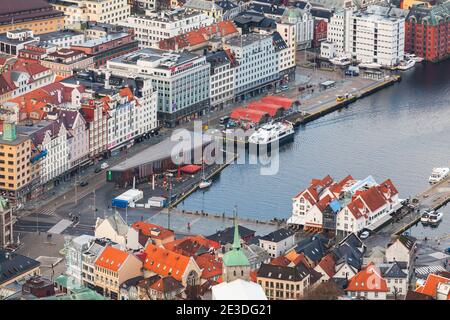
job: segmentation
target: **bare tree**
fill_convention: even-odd
[[[305,300],[335,300],[340,296],[344,295],[344,291],[340,288],[337,285],[334,281],[330,280],[320,284],[314,289],[308,292],[303,298]]]

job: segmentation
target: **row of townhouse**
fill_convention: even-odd
[[[348,176],[336,183],[329,175],[322,179],[313,179],[309,187],[297,194],[293,199],[293,206],[292,215],[288,220],[288,224],[296,228],[300,228],[332,231],[341,238],[353,232],[358,233],[377,224],[387,221],[391,213],[395,212],[401,205],[401,201],[398,197],[398,192],[391,180],[387,180],[378,185],[371,175],[362,180],[355,180],[352,176]]]
[[[35,197],[58,184],[62,180],[75,173],[78,168],[89,164],[126,148],[142,137],[148,134],[157,127],[156,109],[157,93],[153,90],[150,80],[142,77],[129,78],[113,75],[109,72],[88,70],[58,82],[50,84],[4,103],[1,107],[4,124],[8,130],[4,130],[0,146],[5,149],[17,144],[23,145],[26,150],[20,152],[28,157],[24,159],[15,153],[4,153],[12,156],[4,160],[14,175],[5,175],[0,187],[4,195],[19,202]]]

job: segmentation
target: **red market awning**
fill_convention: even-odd
[[[199,171],[200,171],[202,167],[200,165],[190,164],[191,165],[186,165],[180,168],[181,172],[189,174],[194,174]]]

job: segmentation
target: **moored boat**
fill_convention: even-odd
[[[397,69],[403,71],[410,69],[415,66],[416,61],[411,59],[407,60],[400,61],[400,62],[396,68]]]
[[[292,123],[285,121],[280,122],[270,123],[265,125],[260,128],[249,137],[248,141],[250,144],[261,145],[269,145],[276,142],[280,145],[285,142],[292,140],[295,132]]]
[[[450,171],[450,168],[446,167],[441,167],[443,168],[433,168],[432,172],[429,178],[429,183],[433,184],[438,182],[445,178],[449,175]]]
[[[442,221],[443,213],[441,212],[432,212],[434,213],[430,213],[428,222],[435,225]]]

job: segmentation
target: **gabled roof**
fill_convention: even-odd
[[[160,239],[165,239],[174,235],[173,231],[162,227],[158,225],[142,221],[137,221],[132,224],[132,228],[133,228],[138,231],[143,235],[151,238]]]
[[[144,261],[144,268],[162,276],[166,276],[170,275],[176,279],[176,280],[181,281],[183,275],[190,261],[189,257],[171,251],[164,248],[158,247],[152,244],[148,244],[144,251],[146,254],[146,258]]]
[[[294,235],[294,232],[290,229],[285,228],[281,228],[281,229],[276,230],[260,238],[260,240],[270,241],[272,242],[276,242],[276,243],[284,240]]]
[[[127,259],[129,255],[128,253],[114,247],[108,246],[103,251],[96,261],[95,263],[97,266],[105,268],[115,272],[119,271]]]
[[[328,242],[328,239],[320,235],[314,235],[299,242],[295,248],[295,252],[299,254],[303,252],[306,257],[315,263],[317,263],[326,255],[326,250],[325,246]]]
[[[2,249],[0,249],[0,285],[25,273],[40,266],[40,262],[37,261],[26,256],[14,253],[9,253]]]
[[[333,257],[331,253],[328,254],[322,258],[318,265],[331,279],[334,276],[335,272],[335,262]]]
[[[437,290],[439,284],[442,283],[450,283],[450,278],[448,278],[434,274],[429,274],[424,284],[418,288],[417,287],[416,292],[424,294],[434,298],[436,298]]]
[[[388,292],[386,280],[382,276],[380,270],[372,263],[371,263],[359,272],[353,277],[351,278],[347,288],[344,290],[355,292]]]
[[[160,279],[154,282],[150,285],[150,288],[154,290],[159,292],[166,293],[170,292],[177,291],[183,288],[183,286],[180,281],[178,281],[174,278],[171,276],[161,278],[160,276]]]
[[[309,275],[311,271],[301,264],[295,267],[282,266],[269,264],[265,264],[263,263],[260,268],[257,272],[257,277],[269,278],[278,280],[291,281],[296,282],[301,281]]]
[[[270,262],[270,264],[274,265],[283,266],[287,266],[292,262],[289,259],[284,256],[279,256],[275,258],[273,258]]]
[[[358,270],[361,269],[363,257],[363,255],[360,251],[353,247],[352,247],[347,243],[343,243],[343,244],[339,246],[332,251],[336,258],[336,265],[339,265],[343,263],[346,263]]]
[[[111,215],[107,218],[106,219],[115,231],[120,235],[125,235],[128,233],[129,227],[125,222],[120,214],[121,213],[116,212],[115,214]]]
[[[339,245],[346,243],[350,246],[354,248],[362,248],[364,245],[362,241],[355,233],[351,233],[342,240],[340,241]]]
[[[404,246],[409,250],[411,250],[413,249],[416,242],[417,241],[416,238],[406,235],[400,235],[398,239],[403,245]]]
[[[204,253],[206,254],[198,255],[200,256],[195,256],[194,259],[195,260],[197,264],[202,270],[201,278],[204,279],[208,279],[216,277],[221,275],[222,273],[222,262],[216,259],[214,254]]]
[[[387,269],[383,271],[383,277],[388,278],[406,278],[408,277],[406,273],[403,272],[401,268],[397,262],[395,262],[391,264],[390,265]]]
[[[233,242],[234,231],[234,227],[229,227],[225,229],[218,231],[215,233],[206,237],[208,239],[212,240],[221,244],[222,245]],[[238,227],[239,234],[241,238],[248,238],[254,236],[255,232],[255,231],[240,225]]]

